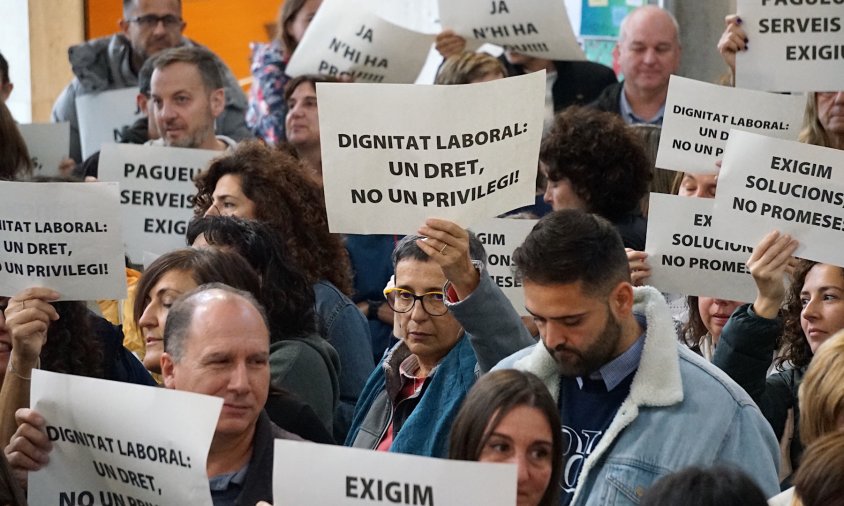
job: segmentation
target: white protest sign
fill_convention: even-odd
[[[318,83],[317,92],[320,108],[320,132],[325,193],[330,230],[337,233],[413,234],[426,217],[434,216],[451,220],[465,227],[473,223],[534,202],[535,182],[544,106],[545,80],[544,71],[480,84],[443,86],[347,84]],[[350,114],[349,111],[366,111],[366,114]],[[500,97],[519,97],[502,101]]]
[[[385,20],[397,25],[417,32],[433,34],[439,33],[442,29],[440,25],[437,0],[405,0],[398,2],[391,0],[380,0],[373,4],[375,12]]]
[[[840,0],[737,0],[737,10],[749,41],[747,50],[736,54],[736,87],[773,91],[831,91],[844,90],[844,2]]]
[[[2,243],[0,254],[0,296],[11,296],[27,287],[38,286],[52,288],[60,293],[63,300],[123,299],[126,295],[126,288],[117,185],[102,183],[44,183],[0,182],[0,236]]]
[[[276,439],[274,448],[273,493],[277,503],[281,500],[284,504],[311,505],[333,505],[413,504],[420,506],[462,506],[481,503],[486,506],[511,506],[516,503],[516,467],[512,464],[496,464],[442,459],[327,445]]]
[[[33,174],[37,176],[59,176],[59,165],[61,161],[69,156],[70,131],[68,122],[55,123],[21,124],[18,128],[28,149],[33,165]]]
[[[491,43],[501,46],[505,49],[532,56],[552,60],[585,60],[585,56],[577,41],[563,0],[439,0],[440,20],[443,27],[452,29],[456,33],[468,39],[473,39]]]
[[[483,244],[487,254],[486,270],[492,279],[504,293],[515,309],[522,316],[530,316],[524,306],[524,293],[521,282],[516,279],[513,273],[513,265],[512,256],[515,249],[521,245],[538,220],[503,218],[494,218],[472,226],[471,229]]]
[[[32,375],[31,406],[45,418],[47,434],[53,445],[49,462],[42,470],[29,474],[28,503],[35,505],[212,505],[206,470],[206,459],[222,405],[222,398],[172,390],[34,370]]]
[[[293,77],[305,74],[321,74],[339,77],[348,77],[357,82],[390,83],[413,83],[420,72],[427,58],[434,36],[411,31],[384,20],[369,9],[369,3],[353,2],[345,0],[325,0],[312,21],[286,67],[286,73]]]
[[[773,137],[791,140],[797,140],[802,125],[805,103],[805,97],[768,93],[716,85],[672,75],[670,81],[656,164],[659,168],[696,173],[711,173],[716,170],[715,162],[721,158],[731,128],[755,132]]]
[[[222,152],[208,150],[124,144],[108,144],[103,146],[99,164],[99,179],[103,181],[116,181],[120,183],[120,203],[126,252],[134,262],[140,262],[146,252],[162,254],[185,245],[184,235],[189,221],[193,216],[193,206],[196,189],[192,179],[206,167],[209,161]]]
[[[732,130],[727,145],[718,182],[718,189],[713,215],[714,235],[729,240],[754,247],[764,235],[774,229],[792,235],[800,244],[794,256],[844,266],[844,151],[771,138],[747,132]]]
[[[711,227],[713,199],[693,198],[655,193],[650,193],[646,247],[651,273],[647,283],[667,293],[678,293],[748,302],[754,300],[756,295],[756,286],[745,264],[752,253],[751,247],[723,240],[713,234]]]
[[[123,126],[130,125],[143,115],[137,106],[136,99],[138,92],[138,87],[131,87],[94,94],[89,94],[78,96],[76,102],[80,140],[83,160],[101,149],[102,144],[117,141],[117,133]]]

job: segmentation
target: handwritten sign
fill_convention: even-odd
[[[184,504],[212,506],[206,471],[206,459],[222,405],[220,398],[172,390],[34,370],[31,389],[32,407],[46,419],[46,432],[53,445],[49,462],[41,471],[30,473],[28,498],[31,505],[103,505],[120,504],[151,505]]]
[[[483,244],[487,254],[486,270],[492,279],[504,293],[515,309],[522,316],[529,316],[524,303],[524,292],[520,281],[516,279],[513,273],[514,264],[512,260],[514,250],[521,245],[538,220],[501,218],[494,218],[472,226],[471,229]]]
[[[844,151],[770,138],[756,134],[732,130],[727,145],[720,175],[713,213],[713,230],[716,236],[742,244],[754,246],[771,230],[776,229],[794,236],[801,243],[794,256],[844,266],[844,168]]]
[[[496,44],[507,50],[550,60],[584,60],[585,56],[576,39],[563,1],[533,0],[439,0],[440,18],[443,26],[466,38]]]
[[[273,493],[277,503],[281,497],[284,503],[307,505],[324,504],[329,505],[414,504],[420,506],[464,506],[470,504],[482,504],[490,506],[511,506],[516,503],[516,466],[511,464],[494,464],[440,459],[400,454],[276,439],[274,448]]]
[[[756,295],[756,286],[745,263],[752,253],[751,247],[721,239],[712,233],[712,217],[713,199],[693,198],[651,193],[646,248],[652,272],[648,283],[664,292],[720,298],[728,300],[753,301]]]
[[[63,300],[124,299],[126,292],[117,185],[101,183],[42,183],[0,182],[0,267],[0,296],[11,296],[19,291],[32,286],[49,287],[59,292]]]
[[[69,156],[70,131],[68,122],[60,123],[24,124],[17,125],[29,152],[33,167],[33,174],[39,176],[59,176],[58,168],[61,161]]]
[[[183,246],[187,225],[193,215],[195,188],[193,178],[206,167],[210,160],[222,153],[209,150],[121,144],[108,144],[103,146],[99,167],[99,180],[104,181],[115,181],[120,183],[120,211],[123,222],[123,237],[127,253],[133,261],[140,262],[146,252],[161,254]]]
[[[331,232],[399,234],[412,233],[429,215],[451,220],[464,226],[534,202],[534,191],[544,103],[545,83],[544,71],[480,84],[446,86],[382,85],[318,83],[317,92],[320,109],[320,131],[326,202]],[[364,115],[348,114],[353,110],[368,112]],[[503,100],[499,97],[519,97],[519,100]]]
[[[385,83],[413,83],[424,65],[434,36],[415,32],[393,24],[379,17],[368,8],[368,3],[350,2],[343,0],[325,0],[321,6],[286,67],[286,73],[293,77],[305,74],[321,74],[351,79],[356,82]]]
[[[131,87],[94,94],[87,94],[76,97],[76,103],[81,147],[83,159],[100,150],[103,143],[111,143],[117,140],[117,133],[123,126],[130,125],[142,116],[142,111],[138,110],[136,100],[138,93],[138,87]]]
[[[711,173],[716,169],[715,162],[721,158],[731,128],[789,140],[797,140],[802,124],[806,97],[759,92],[711,84],[671,75],[656,165],[661,168],[696,173]]]
[[[792,0],[737,0],[737,11],[742,20],[742,25],[749,39],[748,50],[736,54],[736,85],[743,88],[773,91],[829,91],[844,90],[844,5],[838,0],[796,1]]]

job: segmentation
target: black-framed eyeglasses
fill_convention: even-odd
[[[127,19],[128,22],[132,22],[137,24],[143,28],[153,28],[157,26],[159,22],[163,23],[166,28],[172,28],[181,27],[183,21],[181,17],[169,14],[167,15],[160,16],[153,14],[147,14],[149,15],[137,16]]]
[[[427,292],[421,295],[417,295],[409,290],[393,287],[384,290],[384,295],[388,303],[392,310],[398,313],[406,313],[412,310],[417,300],[421,301],[423,310],[431,316],[441,316],[447,313],[448,309],[445,303],[445,294],[441,291]]]

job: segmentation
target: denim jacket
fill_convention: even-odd
[[[678,342],[667,305],[659,292],[651,287],[635,288],[634,313],[645,315],[647,327],[643,353],[629,393],[596,447],[583,463],[571,504],[579,506],[636,505],[647,488],[659,477],[693,465],[731,464],[743,470],[756,481],[768,498],[778,492],[779,447],[770,426],[747,394],[725,374]],[[534,346],[506,358],[496,368],[513,367],[534,373],[546,384],[555,399],[559,396],[559,373],[554,360],[543,346]]]

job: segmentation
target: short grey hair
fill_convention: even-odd
[[[425,239],[425,237],[420,235],[407,235],[400,240],[396,245],[392,254],[392,262],[394,271],[397,265],[401,260],[410,259],[426,262],[431,259],[416,243],[417,240]],[[483,244],[474,232],[467,230],[469,237],[469,253],[470,259],[478,261],[485,266],[486,264],[487,255]]]
[[[202,294],[213,291],[222,292],[230,297],[239,297],[250,304],[258,311],[269,335],[269,322],[265,309],[250,292],[237,289],[225,284],[216,282],[204,284],[184,294],[174,303],[169,312],[166,320],[163,339],[164,345],[164,351],[170,354],[174,363],[179,363],[184,355],[184,348],[191,326],[193,315],[200,305],[202,298]]]
[[[634,16],[646,10],[658,10],[668,16],[675,29],[675,42],[680,46],[680,29],[679,24],[675,16],[670,11],[654,5],[646,5],[641,7],[638,7],[629,13],[623,19],[620,25],[619,31],[618,42],[619,45],[623,43],[626,37],[628,20]]]

